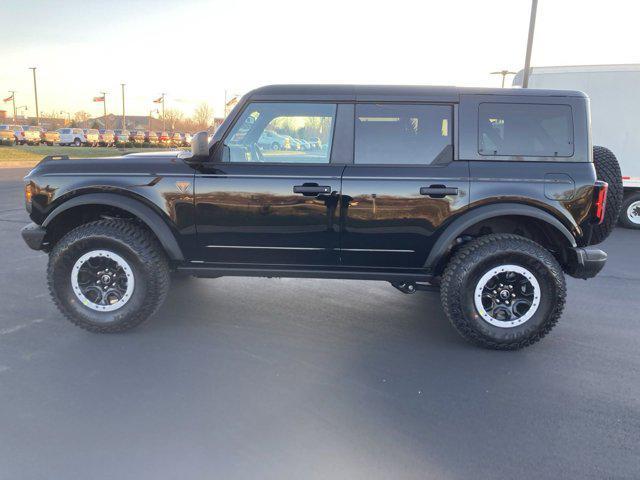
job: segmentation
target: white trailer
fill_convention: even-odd
[[[584,91],[591,99],[592,132],[593,144],[609,148],[617,156],[622,172],[625,195],[621,212],[621,223],[627,227],[640,229],[640,64],[624,64],[622,65],[602,65],[535,67],[530,70],[529,87],[534,88],[565,89]],[[523,70],[514,77],[513,86],[522,86]]]

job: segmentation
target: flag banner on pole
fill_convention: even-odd
[[[103,102],[105,101],[105,97],[103,96],[99,97],[94,97],[93,100],[95,102]]]
[[[153,103],[162,103],[163,98],[162,96],[158,98],[153,100]]]
[[[13,100],[13,94],[8,97],[3,99],[4,102],[8,102]]]

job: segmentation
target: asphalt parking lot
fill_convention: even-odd
[[[382,282],[246,279],[187,280],[175,284],[162,311],[139,328],[126,334],[104,335],[89,334],[64,320],[49,299],[45,281],[46,255],[27,249],[18,232],[29,220],[23,208],[21,179],[27,169],[0,169],[0,479],[35,479],[388,478],[640,478],[640,260],[637,254],[640,232],[618,229],[602,247],[611,255],[602,275],[588,282],[569,279],[569,297],[564,316],[549,337],[533,347],[519,352],[489,352],[465,344],[447,323],[435,293],[404,295]]]

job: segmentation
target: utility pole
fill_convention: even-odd
[[[121,83],[122,95],[122,130],[125,130],[126,128],[125,103],[125,85],[127,84]]]
[[[31,69],[33,73],[34,91],[35,98],[36,118],[36,126],[39,126],[39,117],[38,96],[37,91],[36,72],[36,68],[38,67],[29,67],[29,69]]]
[[[507,70],[503,70],[499,71],[492,72],[489,74],[496,75],[500,75],[502,76],[502,80],[501,87],[504,88],[505,84],[505,77],[508,75],[514,75],[518,72],[514,72]]]
[[[529,77],[530,73],[530,64],[532,48],[534,34],[538,0],[532,0],[530,19],[528,38],[526,51],[524,71],[522,87],[524,88],[528,88]]]
[[[152,114],[152,110],[149,111],[148,124],[148,130],[150,131],[152,130],[151,127]]]
[[[103,98],[102,103],[103,103],[103,107],[104,117],[103,115],[104,121],[104,126],[105,130],[108,129],[107,122],[106,103],[106,92],[99,92],[101,93]]]
[[[12,99],[13,113],[13,118],[14,124],[17,120],[17,117],[15,99],[15,91],[10,91]]]
[[[162,93],[162,115],[163,127],[163,131],[167,130],[166,129],[165,112],[165,93]]]

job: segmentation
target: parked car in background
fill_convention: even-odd
[[[129,142],[129,139],[130,133],[128,130],[124,130],[116,129],[114,132],[115,144],[121,143],[125,143]]]
[[[39,145],[41,141],[41,132],[40,127],[34,126],[28,126],[23,128],[23,133],[24,143],[31,145]]]
[[[113,146],[115,143],[115,135],[113,130],[109,130],[101,129],[99,131],[99,144],[102,146]]]
[[[289,146],[288,150],[292,150],[299,151],[302,149],[301,144],[299,140],[294,138],[289,135],[285,135],[285,137],[287,137],[289,141]]]
[[[89,146],[98,146],[100,139],[100,135],[98,130],[96,129],[84,129],[83,131],[85,135],[85,144]]]
[[[160,131],[162,132],[157,132],[158,138],[158,143],[163,146],[169,146],[171,141],[171,137],[170,137],[168,132],[164,131]]]
[[[11,145],[20,144],[24,144],[24,133],[21,125],[0,125],[0,141],[3,143],[7,143]]]
[[[271,130],[265,130],[261,135],[257,142],[258,146],[264,149],[271,150],[285,150],[287,145],[289,144],[288,139],[284,136],[277,133]]]
[[[145,132],[142,130],[132,130],[134,131],[130,131],[129,137],[129,141],[133,142],[134,143],[140,144],[144,143],[145,139]]]
[[[145,142],[153,145],[157,145],[158,143],[158,136],[156,132],[152,131],[145,131],[144,136]]]
[[[306,151],[311,150],[311,143],[304,139],[296,139],[300,142],[301,148],[302,150]]]
[[[86,138],[83,130],[79,128],[63,128],[58,130],[60,140],[59,144],[62,146],[69,145],[73,145],[79,147],[86,143]]]
[[[52,146],[60,142],[60,134],[56,131],[48,131],[41,127],[41,142],[49,146]]]
[[[175,147],[183,146],[182,145],[182,134],[178,132],[174,132],[171,136],[171,145]]]
[[[322,147],[322,143],[319,137],[311,137],[309,140],[310,145],[312,149],[316,150],[320,150]]]

